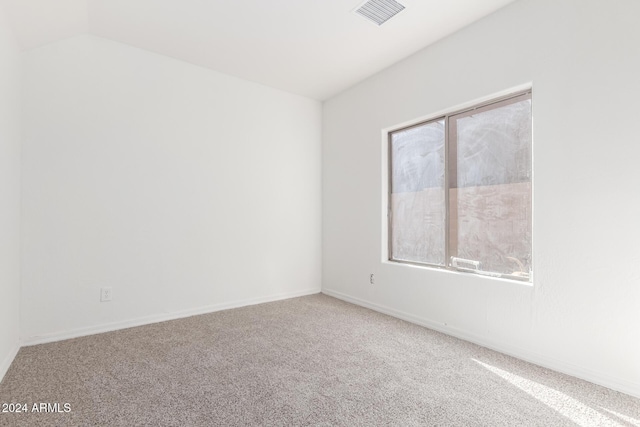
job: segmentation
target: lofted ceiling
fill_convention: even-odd
[[[320,100],[324,100],[440,39],[510,3],[515,0],[398,0],[407,8],[380,27],[352,12],[364,2],[360,0],[34,0],[0,0],[8,14],[21,47],[29,49],[76,35],[87,33],[107,38],[269,86]]]

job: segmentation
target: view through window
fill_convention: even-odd
[[[422,264],[495,276],[531,280],[532,179],[532,141],[531,92],[525,92],[503,99],[487,102],[469,109],[391,132],[389,136],[390,183],[389,206],[389,259],[395,261]]]

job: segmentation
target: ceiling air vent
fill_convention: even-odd
[[[400,12],[406,7],[394,0],[369,0],[356,9],[355,12],[378,25],[381,25]]]

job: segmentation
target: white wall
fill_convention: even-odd
[[[22,339],[28,344],[227,307],[320,291],[321,103],[114,42],[90,36],[78,36],[25,53],[25,75],[23,173]],[[101,286],[113,287],[113,302],[99,303]]]
[[[21,65],[17,45],[11,32],[3,10],[0,4],[0,380],[2,379],[19,347],[19,313],[20,285],[19,245],[20,221],[20,83]]]
[[[521,0],[428,48],[324,103],[323,148],[323,292],[366,305],[640,397],[640,234],[640,178],[638,132],[640,77],[640,2],[633,0]],[[529,83],[533,84],[534,160],[533,286],[519,283],[383,262],[385,186],[383,129]],[[369,273],[376,273],[376,285],[369,285]]]

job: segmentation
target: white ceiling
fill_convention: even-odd
[[[29,49],[79,34],[88,33],[118,41],[262,84],[321,100],[326,99],[436,41],[510,3],[515,0],[399,0],[407,8],[380,27],[352,12],[363,0],[47,0],[0,0],[4,4],[22,49]]]

